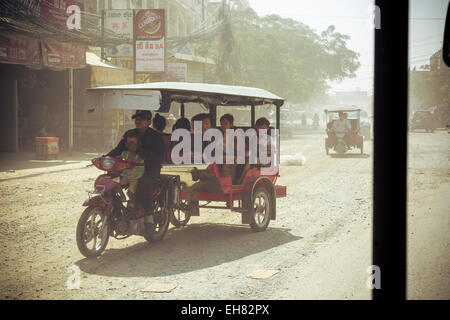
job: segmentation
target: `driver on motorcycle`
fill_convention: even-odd
[[[334,132],[337,133],[345,133],[344,140],[347,145],[349,145],[349,139],[348,134],[351,129],[351,125],[344,112],[339,112],[339,119],[334,121],[332,127]]]
[[[132,117],[135,121],[136,130],[140,133],[140,145],[136,152],[144,161],[144,174],[139,180],[136,192],[136,199],[143,205],[146,218],[146,223],[152,223],[152,219],[147,219],[147,217],[151,217],[153,210],[153,192],[160,174],[162,164],[165,154],[165,148],[162,135],[158,132],[149,127],[152,119],[152,115],[151,111],[145,110],[137,110],[135,114]],[[126,145],[126,139],[127,133],[125,133],[124,138],[119,142],[118,146],[107,154],[107,156],[119,156],[122,152],[127,150]]]

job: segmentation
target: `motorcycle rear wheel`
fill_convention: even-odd
[[[164,204],[159,201],[155,201],[153,214],[154,224],[148,224],[145,228],[152,228],[146,230],[144,237],[148,242],[158,241],[162,240],[167,232],[170,222],[169,211]]]
[[[80,251],[85,257],[90,258],[97,257],[102,254],[108,244],[110,231],[109,224],[107,223],[103,208],[96,206],[90,206],[84,210],[77,224],[76,235],[77,245]],[[92,240],[93,244],[91,249],[88,245]],[[97,217],[101,218],[98,220],[95,218]]]

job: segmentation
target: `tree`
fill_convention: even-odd
[[[410,75],[410,93],[414,101],[418,101],[420,108],[427,109],[431,108],[435,106],[446,105],[450,104],[450,68],[447,68],[443,63],[441,69],[435,71],[430,69],[430,65],[420,66],[421,72],[416,71],[412,71]],[[420,72],[420,77],[415,75]]]
[[[209,56],[217,62],[216,66],[209,66],[206,70],[206,78],[208,82],[259,87],[269,90],[296,103],[305,102],[313,96],[317,97],[324,94],[328,87],[326,83],[329,80],[341,80],[347,77],[354,77],[354,73],[360,65],[358,61],[359,54],[347,48],[345,43],[350,37],[336,32],[333,25],[319,35],[308,26],[292,19],[286,19],[276,15],[271,15],[260,17],[251,9],[243,11],[232,11],[223,33],[214,40],[206,43],[198,44],[195,48],[197,53]]]

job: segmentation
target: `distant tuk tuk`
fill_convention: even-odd
[[[324,110],[327,124],[326,129],[327,136],[325,139],[325,150],[327,155],[329,154],[329,150],[332,149],[341,155],[346,153],[349,149],[356,148],[360,150],[360,154],[364,154],[364,139],[360,132],[360,115],[361,109],[352,107],[342,108],[328,109]],[[336,126],[336,123],[339,119],[340,114],[350,123],[349,128],[343,130]]]
[[[164,138],[168,140],[169,149],[160,175],[179,176],[180,185],[171,198],[176,202],[168,208],[165,208],[172,224],[177,227],[186,226],[191,216],[200,216],[200,209],[224,209],[241,214],[242,224],[249,224],[254,231],[264,231],[271,221],[276,219],[276,199],[286,197],[287,187],[276,184],[279,173],[279,139],[277,139],[276,163],[271,170],[266,170],[263,164],[236,164],[232,175],[225,174],[224,165],[215,162],[185,163],[174,163],[171,156],[174,143],[170,134],[166,134]],[[140,110],[150,110],[164,116],[171,114],[177,119],[184,118],[189,108],[200,108],[211,118],[211,128],[220,128],[218,114],[228,113],[233,114],[232,110],[246,108],[249,120],[247,125],[235,127],[234,130],[241,129],[243,133],[255,126],[259,107],[271,105],[275,110],[275,128],[280,130],[280,112],[284,99],[262,89],[247,87],[197,83],[160,82],[155,83],[109,86],[88,89],[91,97],[90,103],[105,108]]]

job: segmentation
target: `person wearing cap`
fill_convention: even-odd
[[[151,111],[145,110],[137,110],[135,114],[131,116],[135,123],[135,128],[129,130],[125,133],[117,146],[112,150],[105,156],[120,156],[123,152],[127,150],[126,145],[126,139],[128,132],[132,131],[136,131],[140,134],[144,133],[149,127],[152,119],[152,115]]]
[[[132,117],[135,121],[136,128],[130,130],[135,130],[139,132],[141,142],[137,152],[141,159],[144,159],[144,174],[139,180],[136,192],[136,197],[142,205],[144,209],[146,217],[151,216],[153,210],[152,206],[153,198],[153,191],[160,173],[165,154],[165,147],[162,135],[155,130],[149,127],[151,123],[152,117],[151,111],[145,110],[137,110],[135,114]],[[122,152],[126,150],[126,140],[123,138],[119,143],[117,147],[107,154],[110,156],[119,156]]]

